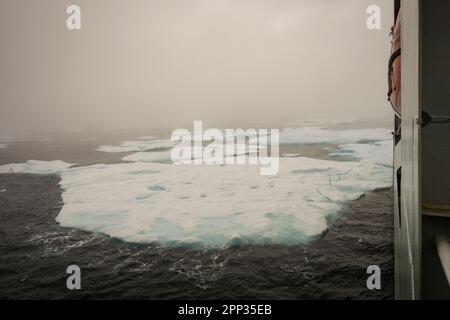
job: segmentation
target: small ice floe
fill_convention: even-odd
[[[286,153],[282,153],[281,157],[292,158],[300,157],[301,156],[300,154]]]
[[[12,144],[22,142],[32,141],[32,139],[26,138],[22,138],[11,136],[0,136],[0,149],[2,149],[6,148]]]
[[[4,189],[0,189],[0,193],[3,193],[7,191],[7,190],[5,187]]]
[[[8,164],[0,166],[0,173],[14,173],[37,174],[58,174],[64,170],[74,165],[60,160],[46,161],[30,160],[25,163],[16,163]]]
[[[174,146],[174,143],[168,139],[162,140],[149,140],[131,141],[127,141],[123,142],[119,145],[103,145],[99,147],[96,151],[112,153],[131,152],[135,152],[148,151],[165,148],[170,148]]]
[[[125,157],[122,158],[122,161],[129,162],[166,162],[171,160],[171,151],[161,151],[157,152],[142,152],[134,153]]]
[[[363,143],[371,141],[382,141],[391,140],[391,130],[382,128],[374,129],[359,129],[337,130],[333,130],[317,127],[304,127],[300,128],[286,128],[281,131],[280,136],[280,144],[299,144],[303,145],[314,144],[342,144]]]

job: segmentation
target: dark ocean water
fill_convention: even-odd
[[[230,299],[392,299],[394,294],[394,274],[393,207],[392,190],[373,192],[345,206],[341,213],[329,220],[329,229],[308,246],[248,246],[219,249],[202,250],[163,248],[156,245],[133,245],[102,235],[61,227],[54,221],[62,206],[59,177],[16,174],[0,174],[0,186],[7,191],[0,193],[0,298],[5,299]],[[366,268],[370,265],[379,265],[382,271],[382,290],[369,291],[366,287]],[[81,290],[72,292],[66,288],[66,267],[72,264],[78,265],[82,271]]]

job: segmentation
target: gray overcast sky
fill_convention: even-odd
[[[281,121],[303,120],[324,116],[342,118],[349,116],[386,117],[391,113],[386,100],[387,82],[387,61],[389,54],[389,31],[392,21],[392,0],[95,0],[39,0],[0,0],[0,133],[110,129],[143,129],[158,126],[174,127],[189,124],[196,119],[212,123],[239,123],[274,120]],[[66,30],[66,6],[77,3],[82,8],[82,31]],[[369,31],[366,27],[366,7],[377,3],[382,9],[382,31]]]

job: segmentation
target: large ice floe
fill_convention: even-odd
[[[75,167],[59,162],[17,164],[0,166],[0,172],[21,172],[42,174],[51,172],[60,174],[64,205],[56,220],[63,226],[104,233],[125,241],[141,243],[154,243],[167,246],[187,246],[197,248],[215,248],[233,245],[250,244],[267,244],[284,245],[307,244],[327,228],[327,216],[340,213],[345,202],[357,199],[367,192],[380,188],[390,187],[392,183],[391,153],[392,145],[389,131],[382,129],[335,131],[316,128],[304,129],[284,129],[279,136],[284,143],[304,144],[315,143],[331,143],[341,145],[333,154],[347,157],[345,161],[322,160],[298,156],[280,158],[280,172],[275,176],[260,176],[258,166],[246,165],[179,165],[159,162],[168,158],[167,151],[148,152],[148,146],[161,145],[159,141],[152,145],[151,140],[139,139],[117,146],[99,147],[110,152],[119,152],[125,149],[140,151],[125,158],[126,163],[105,165],[101,164],[83,167]]]

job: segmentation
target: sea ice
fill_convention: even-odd
[[[65,226],[100,232],[131,242],[148,243],[154,242],[171,246],[218,247],[239,244],[306,244],[327,228],[326,217],[339,212],[346,201],[355,200],[368,191],[391,186],[392,169],[366,157],[360,161],[346,162],[321,160],[303,157],[280,159],[280,173],[273,177],[260,176],[256,166],[243,165],[217,166],[178,165],[142,162],[73,168],[62,172],[62,182],[64,206],[56,220]],[[367,148],[377,148],[374,143]]]
[[[170,145],[167,140],[144,140],[124,142],[119,146],[102,146],[102,150],[109,152],[138,152],[123,158],[128,163],[74,167],[62,161],[29,161],[23,164],[12,164],[0,166],[0,173],[13,173],[60,174],[64,205],[56,219],[62,226],[103,233],[126,241],[141,243],[155,243],[168,246],[187,246],[199,248],[218,248],[231,245],[252,244],[270,244],[283,245],[306,244],[327,229],[327,216],[339,213],[346,202],[357,199],[366,192],[392,186],[392,143],[388,130],[382,129],[352,130],[335,131],[317,128],[304,129],[285,129],[281,134],[282,142],[295,144],[330,143],[340,145],[334,155],[342,156],[349,161],[321,160],[299,156],[280,158],[280,172],[275,176],[260,176],[259,166],[243,165],[194,165],[159,163],[169,158],[169,151],[155,152],[142,151]]]
[[[0,173],[17,173],[40,174],[58,174],[72,166],[74,164],[67,163],[63,161],[58,160],[48,161],[30,160],[25,163],[15,163],[3,165],[0,166]]]
[[[171,160],[171,151],[161,151],[159,152],[140,152],[129,155],[122,158],[122,161],[131,162],[170,162]]]
[[[113,145],[105,145],[98,147],[97,151],[113,153],[130,152],[134,152],[147,151],[165,148],[170,148],[174,146],[174,144],[171,140],[165,139],[167,140],[148,140],[130,141],[126,141],[117,146]]]
[[[392,139],[390,132],[390,130],[381,128],[377,129],[360,129],[338,130],[333,130],[317,127],[303,127],[299,128],[286,128],[281,131],[280,136],[280,144],[347,144],[364,142],[383,141]]]

